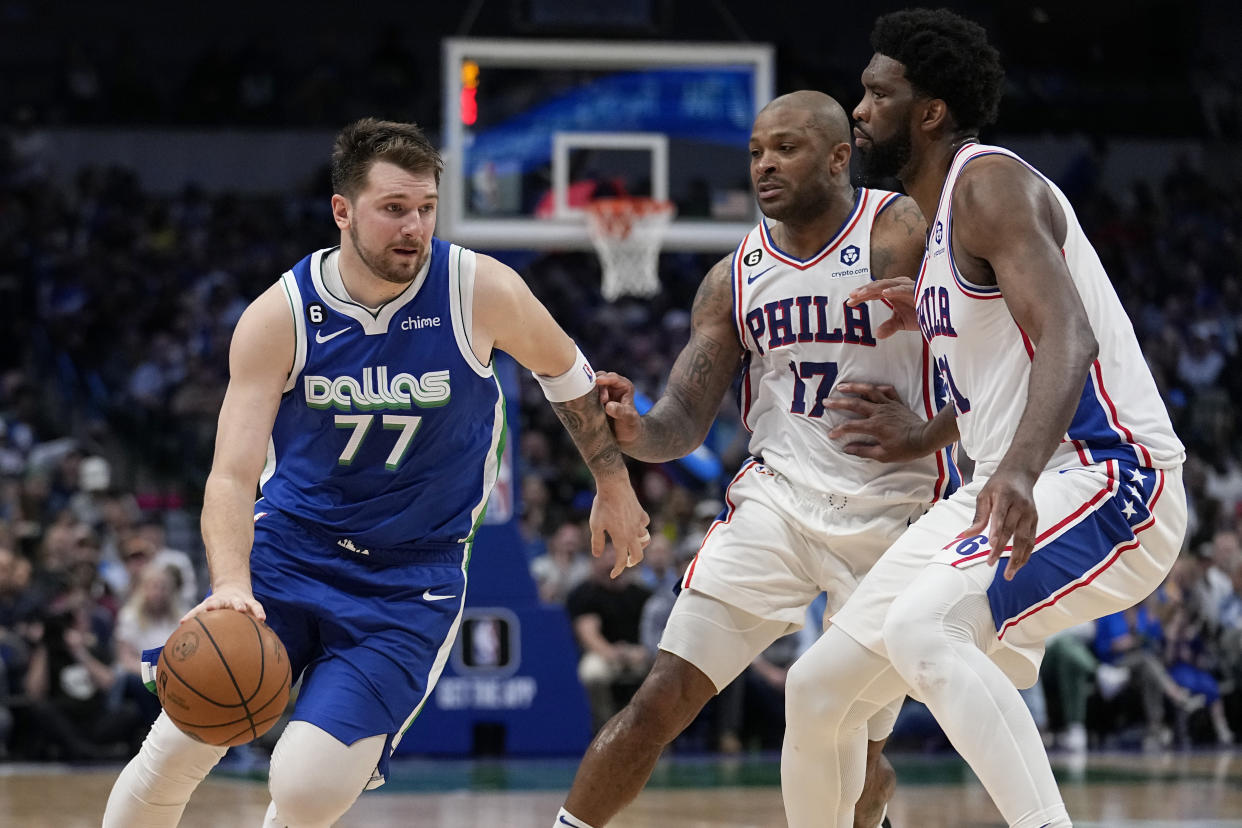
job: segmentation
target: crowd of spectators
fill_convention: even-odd
[[[565,26],[539,25],[534,12],[541,4],[431,5],[420,8],[418,26],[410,26],[405,8],[370,7],[365,15],[345,15],[325,0],[306,0],[292,17],[280,8],[223,0],[208,7],[142,3],[123,16],[100,4],[74,3],[72,11],[34,0],[7,0],[1,8],[0,60],[7,82],[0,86],[0,113],[24,112],[42,122],[61,125],[151,124],[209,126],[334,126],[362,115],[400,115],[434,127],[440,116],[440,36],[490,37],[569,35],[581,38],[625,37],[670,41],[745,42],[767,37],[781,44],[774,58],[783,89],[818,88],[834,95],[856,95],[859,69],[870,55],[866,35],[875,16],[868,4],[835,8],[833,27],[800,27],[793,21],[773,21],[764,6],[696,0],[645,4],[648,25],[627,29],[618,17],[582,14],[596,25],[575,25],[575,3],[542,4]],[[1008,79],[1002,122],[1022,131],[1109,128],[1126,132],[1236,139],[1242,135],[1242,75],[1231,47],[1238,31],[1231,5],[1217,0],[1147,0],[1140,15],[1121,2],[1074,3],[1067,0],[1004,4],[959,0],[951,5],[986,25],[1005,59]],[[1177,117],[1152,118],[1151,110],[1177,112]]]
[[[0,492],[0,753],[28,758],[109,759],[131,752],[156,709],[134,671],[134,653],[162,640],[206,584],[196,517],[225,383],[230,332],[245,304],[305,252],[334,242],[324,182],[279,198],[207,193],[193,186],[169,197],[143,192],[131,170],[83,168],[70,186],[55,185],[18,128],[0,144]],[[1242,444],[1236,425],[1242,392],[1239,340],[1242,306],[1242,186],[1181,161],[1164,180],[1137,179],[1129,192],[1105,190],[1089,169],[1106,145],[1067,169],[1064,183],[1126,306],[1189,456],[1185,472],[1192,517],[1183,557],[1161,590],[1137,608],[1054,640],[1041,684],[1050,742],[1074,750],[1096,745],[1228,744],[1242,723],[1238,693],[1242,658]],[[654,635],[676,579],[720,505],[723,480],[703,480],[676,464],[632,466],[640,495],[654,519],[648,563],[620,584],[606,584],[592,566],[582,522],[589,504],[589,476],[536,386],[524,378],[519,396],[520,529],[542,601],[566,606],[584,655],[583,683],[603,680],[609,692],[597,694],[596,720],[621,701],[652,659]],[[605,303],[599,295],[598,263],[589,254],[494,251],[519,266],[532,287],[600,368],[619,368],[654,398],[687,336],[693,291],[716,255],[666,254],[661,259],[662,292],[652,300]],[[791,639],[764,656],[741,681],[749,690],[714,704],[704,747],[777,746],[784,670],[802,645]],[[727,402],[708,440],[728,475],[744,456],[746,439],[735,409]]]

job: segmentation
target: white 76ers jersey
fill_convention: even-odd
[[[966,163],[979,156],[1002,154],[1026,164],[1013,153],[1003,148],[974,144],[959,150],[949,169],[931,230],[916,292],[919,325],[932,350],[956,410],[963,449],[977,462],[978,474],[984,477],[994,469],[1011,443],[1025,405],[1035,345],[1012,318],[999,287],[973,285],[960,276],[952,256],[952,193],[957,179]],[[1062,253],[1099,347],[1068,430],[1046,468],[1054,469],[1115,459],[1142,467],[1169,468],[1181,464],[1185,450],[1175,434],[1130,323],[1093,248],[1086,237],[1066,196],[1045,178],[1064,213],[1068,227]]]
[[[857,189],[854,210],[824,248],[806,260],[793,257],[776,247],[765,220],[755,227],[736,250],[732,263],[735,321],[746,353],[739,399],[743,420],[751,435],[749,452],[796,484],[815,491],[892,499],[896,502],[928,502],[951,493],[960,480],[950,449],[910,463],[883,463],[846,454],[827,434],[846,415],[825,407],[823,403],[839,380],[891,384],[910,407],[926,419],[936,412],[935,372],[919,334],[903,331],[880,341],[873,331],[891,312],[881,303],[847,306],[849,291],[871,280],[870,253],[872,228],[878,214],[900,196],[889,191]]]

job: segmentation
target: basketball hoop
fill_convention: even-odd
[[[646,197],[615,197],[592,200],[587,207],[587,229],[602,264],[602,295],[610,302],[623,295],[651,296],[659,291],[658,256],[663,236],[676,211],[672,202]]]

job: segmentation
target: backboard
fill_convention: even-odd
[[[663,237],[664,250],[728,251],[758,222],[759,214],[749,188],[747,146],[752,120],[774,93],[773,49],[770,45],[607,41],[452,38],[444,41],[443,142],[446,192],[438,232],[453,241],[477,248],[590,249],[583,206],[593,198],[614,195],[648,196],[674,201],[678,215]]]

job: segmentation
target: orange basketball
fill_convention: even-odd
[[[181,730],[196,739],[215,746],[233,746],[249,742],[271,729],[284,711],[290,694],[291,666],[284,645],[268,626],[248,615],[231,609],[204,611],[179,626],[169,638],[159,658],[156,681],[157,694],[166,713]]]

